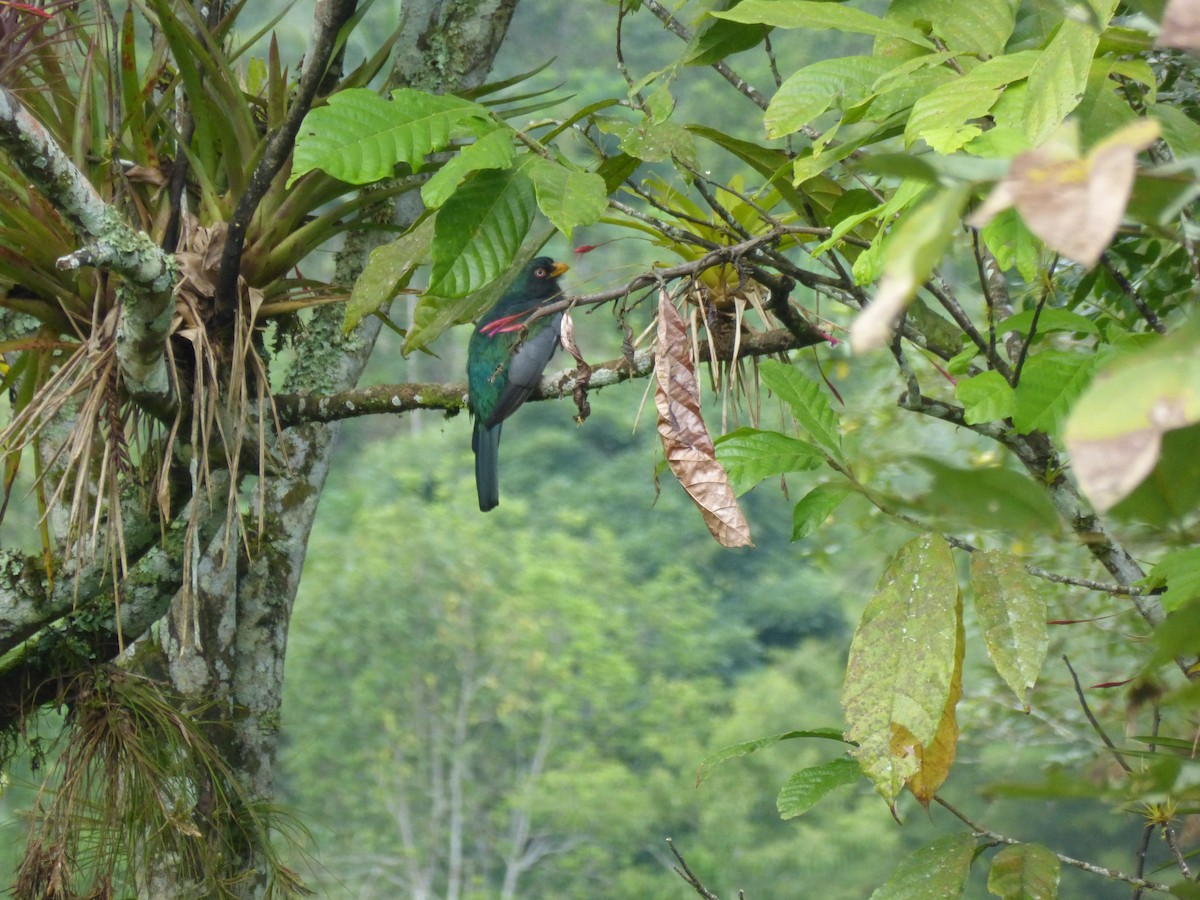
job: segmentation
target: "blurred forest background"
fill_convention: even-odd
[[[708,886],[723,897],[860,899],[888,877],[901,854],[961,825],[936,806],[927,812],[906,795],[899,804],[900,825],[863,779],[806,815],[782,821],[774,797],[792,772],[838,755],[840,748],[824,740],[790,741],[722,766],[697,786],[697,764],[725,746],[794,729],[843,728],[837,696],[851,633],[886,559],[908,533],[853,496],[817,534],[792,543],[791,502],[813,486],[804,474],[762,484],[743,498],[756,546],[739,551],[718,548],[674,478],[656,478],[662,455],[642,381],[593,393],[591,418],[577,427],[571,401],[528,404],[505,429],[502,507],[485,517],[476,510],[468,417],[422,413],[348,421],[312,537],[291,631],[286,687],[280,801],[303,827],[291,862],[322,897],[440,896],[451,866],[459,866],[463,897],[682,898],[691,891],[671,870],[669,837]],[[991,826],[1099,863],[1122,864],[1141,831],[1143,820],[1078,787],[1057,792],[1054,773],[1100,769],[1082,712],[1068,700],[1051,719],[1040,715],[1038,699],[1074,690],[1053,644],[1029,715],[1022,712],[968,639],[967,692],[959,708],[964,735],[951,784]],[[898,413],[890,358],[852,357],[844,345],[804,351],[803,371],[832,384],[863,478],[920,504],[950,458],[988,462],[992,446]],[[625,90],[612,62],[615,6],[523,0],[492,78],[503,79],[549,64],[520,90],[554,85],[576,105]],[[657,259],[656,248],[596,225],[550,241],[546,253],[571,264],[567,291],[581,293],[619,285]],[[363,383],[463,381],[467,327],[443,337],[432,355],[401,356],[397,337],[384,333]],[[710,70],[688,69],[674,89],[680,118],[718,120],[725,131],[760,140],[761,113],[727,91],[709,91]],[[1123,678],[1121,622],[1102,620],[1072,630],[1073,646],[1096,648],[1079,674],[1086,685]],[[35,776],[17,767],[0,793],[0,872],[16,865]],[[626,22],[624,56],[639,73],[653,71],[678,51],[646,15]],[[859,50],[852,38],[796,31],[781,35],[776,50],[782,69]],[[607,309],[576,315],[576,335],[588,360],[619,356],[621,333]],[[954,522],[965,535],[984,525],[970,495],[941,487],[924,515]],[[1129,889],[1066,869],[1062,897],[1127,897]],[[278,28],[285,56],[294,59],[310,14],[301,3]],[[4,520],[4,543],[36,547],[30,512],[17,509]],[[1121,693],[1097,691],[1092,708],[1119,733],[1124,713]],[[1052,618],[1086,619],[1088,602],[1073,594],[1069,614],[1057,587],[1045,585]],[[706,387],[710,423],[747,418]],[[757,54],[737,59],[749,77],[770,81]],[[785,427],[778,403],[763,400],[763,427]],[[1010,800],[1041,793],[1038,817]],[[372,14],[394,21],[394,4],[379,2]],[[1019,536],[1010,550],[1033,555],[1055,549],[1021,546]],[[983,896],[982,873],[967,893]],[[550,368],[572,365],[562,353]]]

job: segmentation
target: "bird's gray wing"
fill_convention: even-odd
[[[542,373],[554,354],[560,340],[562,313],[551,316],[545,327],[540,329],[518,345],[514,351],[508,371],[508,381],[501,393],[494,411],[487,423],[491,425],[504,420],[516,410],[527,398],[540,381]]]

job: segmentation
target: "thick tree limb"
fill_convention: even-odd
[[[407,383],[351,389],[330,394],[280,394],[273,399],[281,421],[285,427],[314,422],[329,422],[369,415],[410,412],[419,409],[444,411],[453,414],[465,408],[466,386],[462,384]],[[653,369],[653,355],[648,349],[634,352],[632,358],[620,358],[593,365],[586,386],[588,390],[598,389],[648,375]],[[742,336],[738,359],[773,355],[823,342],[828,338],[815,332],[800,339],[785,328]],[[570,394],[575,388],[579,370],[573,367],[544,377],[539,388],[531,395],[530,400],[558,399]],[[700,342],[700,362],[711,361],[711,352],[708,343]],[[720,360],[727,361],[727,356],[719,355]]]
[[[178,271],[173,256],[162,251],[145,233],[132,229],[117,210],[104,202],[83,173],[78,170],[54,140],[9,91],[0,86],[0,145],[13,163],[53,205],[76,232],[84,246],[57,261],[60,268],[69,269],[91,266],[114,272],[123,278],[117,292],[123,309],[117,337],[117,357],[126,388],[133,399],[152,414],[163,419],[173,413],[175,400],[165,361],[165,345],[172,312],[172,291]]]

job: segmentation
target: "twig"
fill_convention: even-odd
[[[1088,720],[1117,763],[1127,775],[1132,774],[1132,769],[1124,759],[1121,753],[1108,736],[1094,715],[1084,695],[1080,681],[1067,656],[1063,654],[1062,658],[1073,680],[1078,700]]]
[[[1122,881],[1140,888],[1148,889],[1164,893],[1170,893],[1169,885],[1133,876],[1117,870],[1093,864],[1051,851],[1060,863],[1114,880]],[[994,832],[975,823],[941,797],[935,794],[934,800],[979,836],[986,837],[996,842],[1011,845],[1019,845],[1025,842]]]
[[[672,867],[675,872],[696,891],[698,895],[708,900],[719,900],[719,897],[704,886],[690,869],[681,853],[675,846],[671,838],[665,839],[673,855],[678,861],[679,865]],[[741,891],[738,896],[742,896]]]
[[[1112,262],[1109,253],[1103,253],[1100,259],[1100,263],[1128,297],[1151,328],[1159,334],[1167,334],[1167,329],[1159,318],[1151,309],[1140,293],[1132,283]]]

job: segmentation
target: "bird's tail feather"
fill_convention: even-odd
[[[498,451],[501,432],[501,423],[488,427],[477,421],[474,428],[472,446],[475,453],[475,467],[477,491],[480,510],[486,512],[496,507],[499,502],[498,467]]]

